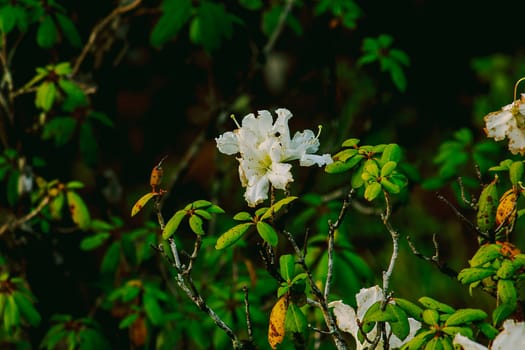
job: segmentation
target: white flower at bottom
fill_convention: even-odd
[[[291,165],[286,162],[294,160],[299,160],[301,166],[311,166],[315,164],[319,166],[331,163],[332,159],[329,154],[319,155],[314,154],[319,148],[319,138],[310,130],[299,131],[291,139],[288,122],[292,115],[289,110],[282,108],[276,110],[277,118],[274,125],[272,115],[266,110],[259,111],[256,117],[252,112],[244,117],[240,127],[232,132],[225,132],[216,139],[218,150],[222,153],[229,155],[240,154],[239,160],[239,174],[242,186],[247,188],[244,196],[249,206],[254,207],[268,198],[268,191],[271,184],[274,188],[284,190],[289,183],[294,181],[291,172]]]
[[[490,113],[484,117],[485,125],[484,129],[488,137],[494,138],[495,141],[503,140],[506,136],[509,140],[509,150],[514,154],[520,153],[521,155],[525,155],[525,94],[521,94],[521,98],[503,107],[501,111],[494,112]]]
[[[517,322],[511,319],[507,319],[503,324],[503,329],[495,338],[489,350],[500,350],[521,349],[525,349],[525,322]],[[489,348],[477,343],[458,333],[455,335],[453,343],[461,346],[463,350],[488,350]]]
[[[369,288],[364,288],[356,295],[357,311],[352,307],[345,304],[340,300],[329,303],[329,307],[334,307],[334,313],[337,325],[342,331],[352,334],[356,342],[356,349],[360,350],[368,348],[371,344],[365,340],[362,344],[358,337],[359,329],[358,320],[362,321],[368,309],[375,303],[382,300],[384,296],[383,292],[379,286],[374,286]],[[421,327],[421,323],[413,318],[408,318],[410,329],[409,335],[403,340],[399,339],[394,333],[389,337],[389,348],[395,349],[400,347],[412,339]],[[367,335],[367,339],[371,340],[375,338],[377,331],[377,325]],[[383,349],[382,339],[375,348],[377,349]],[[386,327],[387,334],[391,332],[390,324],[386,323]]]

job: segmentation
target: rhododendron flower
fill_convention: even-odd
[[[497,141],[503,140],[506,136],[509,140],[509,149],[513,155],[518,153],[525,155],[525,94],[521,94],[521,98],[503,107],[501,111],[494,112],[490,113],[484,117],[485,125],[485,131],[488,137],[492,137]]]
[[[496,350],[519,349],[525,349],[525,322],[517,322],[511,319],[507,319],[503,324],[503,329],[494,339],[490,348],[485,347],[458,333],[455,335],[453,343],[461,346],[463,350],[489,350],[487,349]]]
[[[229,155],[240,154],[238,158],[239,164],[239,174],[242,186],[246,187],[245,198],[249,206],[253,207],[268,198],[268,192],[270,183],[274,188],[284,190],[289,183],[293,181],[290,164],[285,163],[294,160],[299,160],[300,166],[310,166],[316,164],[320,166],[331,163],[332,159],[329,154],[319,155],[314,154],[318,149],[320,144],[317,136],[310,130],[295,133],[294,137],[290,138],[288,122],[292,115],[289,110],[281,108],[276,110],[277,120],[273,124],[273,118],[269,111],[263,110],[259,111],[257,117],[252,113],[245,116],[242,121],[242,126],[232,132],[225,132],[216,139],[218,150],[222,153]]]
[[[361,321],[370,307],[377,302],[383,300],[384,296],[382,289],[378,286],[368,288],[364,288],[356,295],[357,311],[352,307],[343,303],[341,300],[329,303],[329,307],[334,307],[334,313],[338,327],[343,331],[352,334],[356,342],[356,349],[360,350],[365,349],[371,345],[365,338],[362,344],[358,337],[359,329],[358,320]],[[421,323],[413,318],[408,318],[410,329],[408,336],[403,340],[399,339],[394,333],[389,338],[389,348],[399,348],[414,337],[416,333],[421,327]],[[377,332],[377,324],[367,335],[367,340],[373,340]],[[377,345],[376,349],[383,349],[382,339]],[[387,334],[390,333],[390,326],[387,322],[385,326]]]

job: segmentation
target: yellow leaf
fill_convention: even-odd
[[[272,349],[276,349],[278,344],[282,343],[284,339],[285,333],[285,322],[288,305],[288,294],[284,294],[286,295],[281,296],[272,309],[270,316],[269,324],[268,337],[268,341]]]
[[[80,229],[84,230],[89,228],[91,222],[90,215],[88,209],[86,205],[82,199],[76,192],[72,191],[67,191],[66,193],[68,205],[69,210],[73,221],[78,225]]]
[[[145,205],[149,200],[155,196],[159,195],[159,193],[153,192],[149,192],[144,195],[133,205],[131,213],[131,217],[135,216]]]

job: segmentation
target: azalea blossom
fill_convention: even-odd
[[[258,111],[257,117],[252,113],[245,116],[240,127],[232,132],[226,132],[215,139],[220,152],[229,155],[239,154],[239,174],[242,186],[246,187],[245,198],[249,206],[254,207],[268,198],[270,183],[274,188],[284,190],[289,183],[294,182],[289,161],[298,160],[301,166],[326,165],[333,161],[329,154],[319,155],[314,154],[319,148],[319,138],[309,129],[297,133],[291,139],[288,123],[293,114],[285,108],[276,109],[277,119],[274,124],[272,114],[266,110]]]
[[[377,302],[383,300],[384,294],[381,288],[377,285],[369,288],[364,288],[356,295],[357,311],[352,307],[345,304],[340,300],[329,303],[329,307],[334,307],[334,313],[337,325],[342,331],[352,334],[356,342],[356,349],[360,350],[368,348],[371,345],[365,338],[362,344],[358,337],[359,330],[358,320],[362,320],[370,307]],[[409,335],[403,340],[399,339],[394,333],[389,338],[389,348],[399,348],[412,339],[421,327],[421,323],[413,318],[408,318],[410,328]],[[372,340],[376,337],[377,331],[377,324],[367,335],[367,340]],[[383,339],[377,344],[376,349],[383,349]],[[387,334],[391,330],[390,326],[387,322],[385,326]]]
[[[525,349],[525,322],[517,322],[511,319],[507,319],[503,324],[503,329],[494,339],[490,348],[488,348],[458,333],[455,335],[453,343],[461,346],[463,350],[496,350],[519,349]]]
[[[521,94],[521,98],[505,106],[499,111],[490,113],[484,117],[485,125],[484,129],[488,137],[492,137],[497,141],[503,140],[506,136],[509,140],[509,149],[513,155],[519,153],[525,156],[525,94]]]

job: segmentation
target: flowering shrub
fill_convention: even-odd
[[[119,348],[184,349],[514,349],[525,347],[525,331],[522,284],[525,277],[525,258],[520,220],[524,213],[525,93],[517,95],[522,78],[515,83],[513,102],[492,113],[485,109],[494,103],[480,103],[485,118],[476,117],[487,138],[477,141],[474,131],[463,127],[442,143],[432,160],[439,174],[425,182],[412,159],[417,149],[396,143],[386,124],[363,121],[361,131],[353,118],[367,105],[397,98],[410,84],[403,70],[410,65],[409,55],[395,46],[392,35],[366,36],[352,49],[357,57],[341,60],[321,74],[331,95],[337,105],[314,133],[318,113],[307,100],[286,104],[276,96],[286,89],[281,80],[288,72],[274,45],[286,29],[297,41],[314,18],[329,30],[355,30],[363,10],[353,1],[284,2],[163,0],[154,4],[140,0],[122,1],[96,23],[80,20],[84,3],[62,5],[55,1],[0,1],[0,64],[2,72],[0,95],[0,195],[5,202],[0,208],[0,348],[103,349]],[[139,169],[103,169],[104,135],[122,119],[110,117],[98,98],[109,90],[95,82],[125,57],[134,64],[149,59],[143,48],[125,53],[133,41],[126,34],[138,20],[148,17],[146,42],[160,55],[182,42],[192,53],[179,64],[207,65],[209,89],[198,107],[185,105],[188,119],[150,120],[144,129],[153,130],[157,142],[174,142],[177,150],[186,146],[184,155],[168,153],[147,161],[152,172],[143,174]],[[434,234],[430,240],[423,233],[438,226],[419,203],[422,189],[449,189],[453,192],[438,195],[455,216],[459,230],[475,234],[467,238],[453,237],[452,250]],[[242,83],[232,92],[216,82],[226,77],[211,63],[241,41],[252,51],[248,68],[237,67],[231,56],[226,59]],[[118,96],[118,113],[125,117],[142,113],[131,92]],[[276,102],[291,109],[270,107],[253,85],[254,77],[266,78]],[[165,82],[166,71],[147,86],[143,103],[150,103],[157,88]],[[452,279],[451,300],[438,300],[439,279]],[[243,115],[232,132],[225,122],[227,115]],[[136,176],[141,179],[140,189],[124,188],[122,183]],[[121,43],[123,53],[115,53],[109,70],[104,58]],[[200,179],[205,185],[196,190],[181,174]],[[39,53],[13,59],[26,46]],[[453,298],[466,289],[470,294],[463,305]],[[140,148],[147,148],[131,130],[127,136]],[[126,155],[136,161],[131,145],[125,145]],[[177,100],[185,100],[186,87],[177,92]],[[433,246],[433,255],[426,254],[419,246]],[[511,80],[507,71],[494,84]],[[293,132],[295,123],[310,128]],[[422,261],[406,268],[411,257]],[[170,101],[169,111],[176,110],[177,103]],[[426,265],[436,273],[421,273]],[[195,137],[190,127],[200,128]]]

